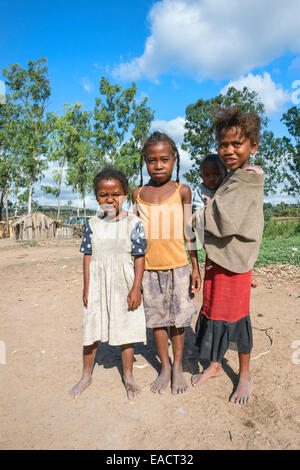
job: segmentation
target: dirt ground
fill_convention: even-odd
[[[228,351],[224,365],[225,374],[197,388],[189,387],[187,393],[175,397],[169,390],[164,395],[154,395],[148,387],[156,376],[159,364],[156,355],[151,331],[149,331],[147,347],[139,343],[136,348],[134,368],[136,381],[143,387],[142,395],[134,402],[128,401],[121,379],[121,359],[119,348],[104,344],[99,348],[93,376],[93,383],[78,400],[71,399],[68,392],[81,375],[82,327],[82,255],[78,252],[79,240],[65,240],[40,243],[36,246],[0,239],[0,272],[1,278],[0,323],[0,375],[1,385],[0,408],[0,449],[152,449],[156,450],[223,449],[296,449],[300,447],[300,297],[300,269],[291,266],[266,268],[256,272],[257,287],[252,289],[251,311],[254,340],[253,358],[251,368],[254,384],[254,391],[251,403],[244,405],[230,404],[229,399],[236,383],[238,367],[237,352]],[[194,343],[194,328],[187,328],[184,355],[184,373],[189,384],[192,375],[202,369]],[[196,302],[201,305],[200,293]]]

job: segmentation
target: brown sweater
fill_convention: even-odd
[[[205,220],[204,247],[210,260],[230,271],[237,273],[244,273],[252,269],[258,256],[263,230],[264,223],[263,212],[263,196],[264,174],[259,174],[244,170],[237,169],[226,177],[218,189],[213,199],[209,201],[205,211]]]

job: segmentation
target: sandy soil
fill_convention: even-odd
[[[300,369],[300,305],[299,268],[268,268],[255,274],[259,284],[252,291],[251,309],[254,338],[253,357],[269,350],[272,338],[275,342],[270,352],[251,361],[251,368],[255,386],[251,404],[236,405],[228,401],[236,383],[238,367],[237,352],[227,352],[224,368],[227,373],[197,388],[190,386],[186,394],[175,396],[169,392],[158,396],[149,391],[149,386],[157,374],[158,362],[150,330],[147,346],[137,345],[134,366],[136,380],[143,387],[143,394],[134,402],[128,401],[121,379],[121,359],[119,348],[104,344],[99,348],[92,384],[77,401],[68,396],[69,389],[79,379],[81,372],[81,329],[82,257],[78,251],[79,241],[71,240],[44,243],[33,246],[0,239],[1,311],[0,337],[2,354],[0,359],[1,394],[0,399],[0,449],[176,449],[297,449],[300,445],[299,373]],[[184,373],[189,384],[192,374],[202,369],[194,343],[194,328],[189,328],[186,335],[184,359]],[[197,304],[201,305],[201,295],[197,296]],[[3,357],[4,344],[7,352]]]

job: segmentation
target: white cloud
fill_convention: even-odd
[[[185,119],[181,116],[169,121],[161,120],[157,120],[152,122],[151,127],[151,132],[158,131],[163,132],[173,139],[177,145],[181,145],[183,139],[185,128],[184,130]]]
[[[93,85],[89,78],[89,77],[86,76],[82,78],[80,82],[83,87],[85,90],[85,91],[89,92],[89,93],[93,91]]]
[[[275,83],[272,79],[269,73],[265,72],[263,76],[258,74],[254,75],[251,73],[246,76],[234,81],[230,81],[221,91],[222,95],[226,93],[229,87],[233,87],[241,91],[245,87],[257,92],[260,99],[265,106],[266,113],[269,114],[280,111],[285,103],[291,100],[291,97],[288,91],[284,90],[281,84]]]
[[[147,38],[143,54],[129,62],[122,62],[113,71],[115,77],[127,80],[136,80],[144,77],[154,80],[161,74],[180,69],[198,79],[221,79],[240,76],[248,72],[255,67],[264,66],[287,51],[300,52],[300,30],[299,0],[290,0],[286,3],[279,0],[214,0],[163,0],[154,4],[148,15],[151,31],[151,35]]]
[[[171,121],[159,120],[153,121],[151,125],[151,132],[158,131],[162,132],[166,134],[174,140],[179,151],[180,155],[180,179],[184,182],[183,174],[190,170],[192,163],[190,156],[188,152],[181,149],[181,145],[183,140],[185,129],[184,130],[185,119],[179,116]],[[173,176],[174,178],[175,172],[175,168]]]

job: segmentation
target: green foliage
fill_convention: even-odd
[[[58,169],[53,169],[53,180],[56,186],[52,187],[47,186],[42,188],[47,194],[53,194],[58,198],[57,219],[60,219],[60,197],[64,170],[67,165],[69,166],[68,178],[68,184],[74,188],[79,185],[81,189],[81,194],[85,194],[87,190],[87,186],[89,178],[84,174],[79,177],[78,173],[82,172],[82,159],[91,159],[91,133],[90,122],[91,114],[83,112],[80,104],[69,105],[65,103],[64,108],[64,114],[58,118],[57,113],[47,113],[47,120],[49,124],[50,131],[48,139],[49,145],[48,159],[57,163]]]
[[[55,196],[56,197],[60,196],[59,195],[59,188],[50,186],[48,185],[43,185],[42,184],[41,189],[45,194],[50,194]]]
[[[283,222],[279,222],[272,220],[265,224],[263,237],[258,258],[255,264],[255,267],[264,265],[265,266],[273,264],[291,264],[300,266],[300,222],[289,221]],[[206,255],[204,249],[198,249],[198,257],[199,263],[204,263]]]
[[[98,168],[105,163],[112,164],[122,169],[130,180],[139,173],[139,150],[149,131],[154,114],[150,107],[147,105],[148,97],[144,98],[140,104],[136,99],[136,86],[134,82],[131,87],[122,89],[120,85],[113,85],[103,76],[100,81],[100,91],[101,97],[96,99],[94,114],[94,127],[95,151],[98,162]]]
[[[267,222],[273,217],[290,217],[297,218],[297,216],[300,220],[300,204],[287,204],[284,202],[280,202],[282,203],[275,205],[270,204],[272,203],[264,203],[264,218],[265,222]]]
[[[264,170],[266,174],[265,193],[267,194],[274,191],[280,179],[279,165],[282,152],[282,143],[280,139],[275,139],[273,133],[263,129],[268,125],[268,120],[265,115],[264,105],[259,101],[257,93],[249,90],[245,86],[241,92],[232,87],[230,87],[225,95],[218,95],[217,97],[206,100],[200,99],[194,104],[187,106],[186,113],[185,133],[182,148],[190,153],[193,164],[191,170],[185,174],[186,179],[191,183],[194,188],[199,184],[200,176],[200,165],[201,161],[207,154],[216,152],[215,144],[211,129],[215,113],[220,107],[229,106],[237,106],[245,112],[255,112],[260,116],[263,130],[259,151],[254,156],[253,163],[260,165]]]
[[[299,196],[300,192],[300,110],[295,106],[289,109],[282,117],[281,121],[284,122],[292,138],[283,137],[283,143],[285,151],[284,158],[284,189],[289,195]]]
[[[16,167],[18,170],[15,176],[19,185],[32,187],[35,182],[41,179],[43,172],[47,167],[47,161],[44,157],[47,150],[46,139],[48,128],[47,122],[44,119],[44,114],[50,95],[50,84],[48,76],[48,72],[47,59],[41,58],[35,61],[29,61],[26,70],[17,64],[10,65],[9,69],[3,69],[3,75],[6,80],[5,82],[9,90],[8,99],[18,113],[17,119],[13,120],[14,124],[15,135],[13,141],[15,147],[11,150],[11,155],[18,159]],[[29,211],[31,202],[31,188],[29,194]]]
[[[300,222],[296,222],[288,220],[288,221],[279,222],[274,220],[271,220],[265,224],[263,238],[265,239],[269,239],[273,240],[279,238],[283,238],[285,239],[296,236],[300,236]]]
[[[257,262],[256,262],[255,266],[259,266],[263,265],[266,266],[272,264],[285,264],[300,265],[300,235],[288,238],[280,237],[274,239],[270,239],[264,238],[262,242]]]
[[[18,208],[20,213],[24,214],[27,212],[27,208],[29,193],[29,189],[26,189],[26,190],[19,194]],[[32,193],[32,202],[31,200],[32,208],[32,212],[41,211],[42,211],[42,207],[38,202],[38,201],[33,198],[35,190],[33,188]]]
[[[84,214],[86,216],[85,199],[87,193],[92,187],[92,182],[94,174],[93,148],[92,144],[91,113],[82,110],[80,105],[77,104],[73,107],[69,116],[69,123],[72,127],[72,131],[73,135],[69,149],[68,164],[67,172],[66,176],[67,184],[72,187],[74,191],[79,191],[83,200]]]
[[[279,237],[272,239],[263,238],[260,249],[259,255],[254,267],[263,266],[267,266],[273,264],[290,264],[300,266],[300,235],[288,238]],[[199,263],[205,263],[205,251],[202,249],[198,251],[198,257]]]

